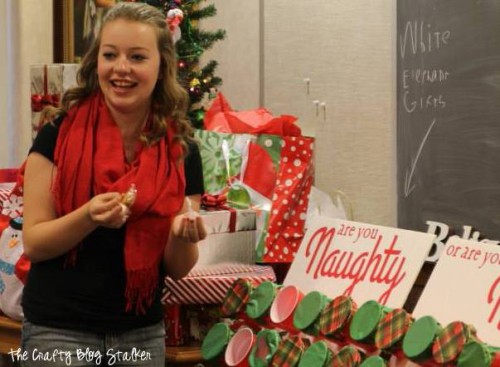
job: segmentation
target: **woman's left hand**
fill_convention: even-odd
[[[195,212],[186,212],[186,213],[176,216],[172,224],[172,228],[171,232],[175,242],[180,241],[188,243],[196,243],[206,238],[207,236],[207,231],[204,224],[203,220],[199,213]]]

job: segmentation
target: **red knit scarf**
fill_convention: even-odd
[[[124,150],[120,131],[110,114],[101,93],[97,93],[71,109],[60,126],[54,157],[57,173],[53,188],[57,213],[62,216],[87,203],[93,195],[108,192],[126,192],[133,183],[137,189],[137,198],[131,209],[131,215],[127,222],[124,250],[126,277],[126,310],[129,311],[133,308],[142,313],[150,306],[159,282],[159,266],[168,237],[173,216],[180,210],[183,204],[185,183],[184,168],[180,155],[182,151],[180,144],[173,142],[173,132],[171,127],[168,128],[167,136],[158,143],[148,147],[143,147],[133,163],[127,166],[124,159]],[[68,254],[70,262],[76,260],[78,246]]]

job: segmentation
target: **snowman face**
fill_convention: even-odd
[[[0,259],[12,264],[15,264],[23,251],[22,240],[22,230],[17,230],[9,226],[2,233],[0,239]]]

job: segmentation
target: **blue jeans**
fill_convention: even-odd
[[[165,348],[164,343],[165,331],[163,322],[151,326],[120,333],[108,333],[102,334],[41,326],[33,324],[25,320],[23,324],[22,337],[22,349],[13,352],[8,356],[14,361],[21,361],[21,366],[28,367],[97,366],[113,366],[117,367],[132,366],[165,367]]]

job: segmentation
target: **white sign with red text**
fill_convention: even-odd
[[[305,294],[316,289],[331,298],[341,295],[350,295],[358,305],[370,300],[375,300],[389,307],[396,308],[403,306],[430,250],[435,236],[431,234],[324,217],[317,217],[309,226],[283,285],[297,285]]]
[[[462,239],[456,236],[449,238],[416,306],[413,315],[417,317],[428,315],[432,315],[444,326],[453,321],[462,321],[475,327],[481,340],[496,346],[500,346],[500,246],[497,245]]]

